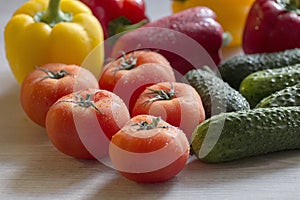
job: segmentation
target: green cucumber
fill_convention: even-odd
[[[191,148],[194,153],[201,161],[209,163],[216,163],[234,160],[278,151],[295,149],[300,148],[300,106],[295,106],[293,107],[285,107],[259,108],[247,111],[241,111],[228,113],[224,113],[214,116],[197,126],[192,136],[191,143]]]
[[[275,92],[283,89],[287,87],[295,85],[300,82],[300,64],[281,68],[264,70],[253,73],[246,77],[242,82],[240,86],[240,93],[247,99],[249,103],[251,108],[255,107],[262,99],[270,95]]]
[[[271,107],[290,106],[300,106],[300,83],[297,84],[286,88],[282,90],[276,92],[265,98],[258,103],[255,108],[264,108]]]
[[[237,90],[239,89],[241,81],[247,76],[252,73],[263,70],[279,68],[287,66],[294,65],[300,63],[300,48],[295,48],[297,49],[293,49],[277,52],[271,53],[249,54],[244,54],[235,56],[221,63],[218,68],[221,75],[224,81],[228,83],[232,87]]]
[[[184,76],[184,81],[191,85],[197,91],[201,98],[206,113],[206,117],[209,118],[210,116],[218,114],[224,112],[229,112],[241,110],[249,110],[250,108],[249,104],[245,98],[237,91],[229,86],[228,84],[218,77],[212,72],[205,68],[206,70],[197,69],[191,70]]]

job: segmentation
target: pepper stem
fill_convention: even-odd
[[[290,0],[290,4],[294,5],[296,8],[300,8],[300,0]]]
[[[298,16],[300,13],[300,0],[276,0],[276,2],[284,8],[285,8],[285,10],[289,12],[293,12],[297,14]]]
[[[61,22],[70,22],[72,19],[72,14],[63,12],[60,8],[60,0],[50,0],[48,5],[48,9],[45,11],[39,12],[34,16],[34,20],[37,22],[42,22],[46,23],[51,27],[52,27]]]
[[[148,23],[149,21],[146,19],[140,21],[140,22],[133,24],[132,24],[130,20],[123,16],[121,16],[109,22],[108,27],[108,34],[110,37],[117,34],[121,33],[125,31],[128,31],[136,29]]]

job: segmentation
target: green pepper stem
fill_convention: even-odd
[[[292,4],[296,6],[294,7],[300,8],[300,0],[290,0],[291,5]]]
[[[231,43],[232,39],[232,35],[228,32],[224,32],[222,35],[222,40],[223,38],[222,43],[222,47],[226,47],[227,46]]]
[[[48,9],[47,10],[42,12],[38,12],[34,17],[35,21],[39,22],[43,22],[48,24],[48,25],[52,27],[61,22],[68,22],[72,20],[72,16],[70,13],[66,13],[61,10],[60,7],[60,0],[50,0],[48,5]]]
[[[125,31],[128,31],[136,29],[148,23],[148,20],[146,19],[140,21],[140,22],[133,24],[132,24],[130,20],[123,16],[116,18],[109,22],[108,27],[108,35],[111,36],[121,33]]]
[[[148,23],[148,20],[144,19],[137,23],[129,25],[126,25],[117,30],[119,34],[120,33],[126,31],[128,31],[136,29]]]

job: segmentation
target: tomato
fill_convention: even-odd
[[[109,146],[109,153],[112,164],[123,176],[131,180],[138,182],[152,183],[165,181],[170,179],[179,173],[183,169],[187,162],[189,155],[189,150],[190,150],[188,141],[183,131],[178,128],[171,125],[157,117],[149,115],[139,115],[132,118],[126,123],[124,127],[113,136]]]
[[[172,68],[167,60],[161,55],[153,51],[144,51],[135,51],[121,57],[120,58],[105,65],[99,79],[99,85],[101,89],[105,89],[111,91],[115,93],[122,98],[129,109],[130,112],[136,100],[142,91],[148,86],[159,82],[168,81],[172,82],[175,81],[175,76]]]
[[[188,84],[176,82],[161,82],[153,85],[145,89],[141,94],[137,100],[133,108],[132,112],[132,116],[143,114],[147,114],[157,116],[159,116],[166,121],[172,125],[180,128],[187,134],[187,138],[190,140],[192,134],[197,125],[205,120],[205,113],[201,98],[194,88]]]
[[[109,142],[112,136],[119,131],[130,118],[128,110],[123,101],[116,95],[106,90],[92,89],[88,89],[69,94],[61,98],[54,104],[50,108],[46,117],[46,130],[50,140],[59,151],[67,155],[77,158],[90,159],[95,158],[99,159],[107,155]]]
[[[68,94],[78,90],[90,88],[99,88],[97,80],[95,76],[91,72],[86,69],[76,65],[68,65],[60,63],[50,63],[37,68],[27,75],[21,85],[20,98],[21,104],[24,111],[31,120],[41,126],[45,127],[45,121],[46,115],[51,105],[55,102],[61,97]]]

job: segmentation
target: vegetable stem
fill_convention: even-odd
[[[66,76],[67,75],[72,75],[70,74],[66,71],[63,69],[57,72],[54,72],[50,70],[42,68],[35,68],[42,71],[46,73],[47,75],[42,78],[60,79]]]
[[[75,94],[76,99],[72,100],[61,100],[58,102],[66,102],[73,103],[81,107],[86,108],[92,107],[101,114],[103,114],[100,109],[96,106],[94,101],[93,98],[93,94],[86,94],[86,97],[84,98],[78,94]]]
[[[171,128],[171,126],[158,126],[159,122],[162,119],[159,117],[156,117],[152,118],[152,119],[151,123],[147,122],[148,121],[143,121],[139,123],[134,124],[131,126],[138,126],[138,127],[137,131],[146,130],[151,130],[157,128]]]
[[[46,23],[51,27],[52,27],[61,22],[70,22],[72,19],[72,14],[63,12],[60,8],[60,0],[50,0],[48,5],[48,9],[45,11],[36,13],[36,14],[34,17],[35,21],[38,22],[42,22]]]
[[[300,0],[290,0],[290,3],[295,5],[295,7],[299,9],[300,7]]]
[[[149,95],[153,96],[153,97],[145,102],[145,106],[148,103],[160,100],[172,100],[175,96],[175,92],[173,84],[171,82],[171,86],[169,91],[165,90],[156,90],[149,88],[148,89],[150,92],[146,94]]]
[[[134,24],[132,24],[130,20],[123,16],[122,16],[115,19],[110,22],[109,21],[108,28],[109,36],[111,36],[127,31],[133,30],[138,28],[148,23],[149,21],[145,19],[138,22]]]

